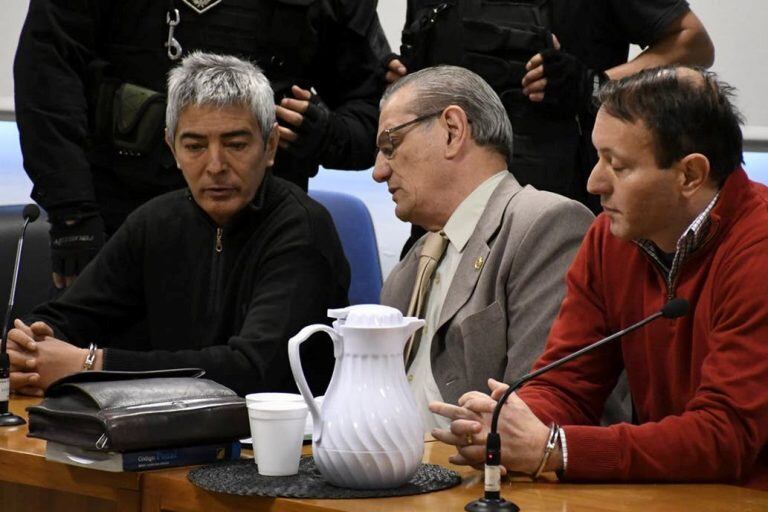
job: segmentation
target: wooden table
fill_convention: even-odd
[[[48,511],[54,512],[63,511],[92,512],[108,511],[125,512],[137,512],[141,510],[141,473],[112,473],[92,470],[46,461],[44,457],[45,441],[26,437],[27,425],[0,429],[0,512],[21,511],[27,512]],[[10,402],[10,411],[27,419],[25,408],[40,401],[36,398],[14,398]]]
[[[445,512],[462,510],[467,503],[482,496],[482,473],[469,468],[450,465],[448,459],[454,450],[439,442],[426,442],[424,461],[446,466],[459,472],[463,478],[462,484],[449,490],[408,497],[358,500],[340,500],[274,499],[232,496],[207,492],[188,483],[185,469],[168,470],[146,474],[143,484],[142,510],[146,512],[239,511],[269,511],[292,512],[304,511],[387,512],[420,510]],[[628,485],[608,484],[598,485],[547,483],[533,483],[529,481],[505,482],[502,491],[504,498],[517,504],[523,512],[638,511],[648,512],[689,511],[705,512],[724,511],[768,511],[768,493],[727,485]]]
[[[187,479],[188,469],[182,468],[132,473],[108,473],[44,461],[44,442],[26,437],[26,426],[0,430],[0,512],[68,511],[85,512],[116,511],[173,512],[211,511],[314,511],[402,511],[419,510],[447,512],[463,510],[464,504],[482,495],[482,473],[471,469],[453,466],[447,460],[453,450],[438,442],[425,442],[425,461],[451,467],[462,475],[463,483],[450,490],[409,497],[359,500],[317,500],[275,499],[231,496],[207,492],[192,485]],[[768,493],[727,485],[621,485],[617,484],[585,485],[517,481],[503,485],[502,495],[515,503],[525,512],[638,511],[768,511]],[[10,409],[19,414],[38,400],[13,398]]]

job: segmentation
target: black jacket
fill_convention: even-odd
[[[121,156],[110,141],[112,124],[110,87],[126,82],[164,93],[168,69],[177,63],[169,60],[164,44],[169,34],[166,19],[169,3],[155,0],[36,0],[31,2],[18,46],[14,67],[16,113],[25,168],[35,186],[31,197],[53,215],[57,210],[78,211],[101,210],[111,233],[130,211],[150,198],[185,185],[162,138],[162,126],[157,130],[155,150],[146,156]],[[273,173],[294,182],[306,190],[308,178],[316,173],[319,164],[335,169],[366,169],[373,165],[379,98],[383,89],[378,60],[389,50],[376,14],[376,0],[227,0],[198,15],[185,2],[175,1],[181,20],[174,33],[185,54],[199,50],[238,55],[259,65],[271,82],[279,101],[294,83],[308,89],[313,87],[332,113],[318,153],[306,158],[279,149]]]
[[[58,336],[80,347],[95,342],[105,350],[104,370],[145,370],[184,367],[205,368],[207,376],[243,394],[258,391],[295,389],[288,362],[287,340],[306,325],[328,322],[326,309],[346,305],[350,272],[332,221],[326,210],[294,185],[268,175],[251,205],[221,229],[221,251],[217,251],[218,228],[196,204],[187,190],[180,190],[155,198],[134,212],[63,296],[35,309],[31,316],[52,326]],[[332,372],[333,350],[326,336],[303,344],[305,370],[315,392],[323,392]]]

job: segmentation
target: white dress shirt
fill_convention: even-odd
[[[449,242],[444,255],[436,268],[426,300],[424,317],[426,324],[422,331],[420,344],[407,373],[409,382],[421,414],[426,432],[436,428],[447,428],[450,423],[448,419],[430,412],[427,405],[432,401],[443,401],[432,372],[430,354],[432,340],[448,290],[462,256],[463,251],[481,218],[491,196],[508,172],[504,170],[492,176],[481,184],[460,203],[447,222],[443,230]]]

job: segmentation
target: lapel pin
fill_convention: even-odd
[[[474,269],[476,270],[480,270],[482,267],[484,263],[484,258],[481,256],[477,258],[474,263]]]

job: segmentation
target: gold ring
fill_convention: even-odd
[[[474,443],[473,435],[470,433],[467,434],[466,435],[466,444],[467,446],[475,444]]]

